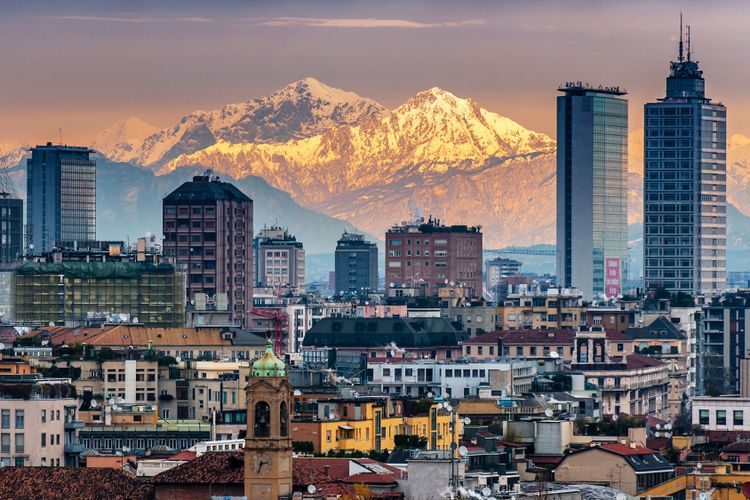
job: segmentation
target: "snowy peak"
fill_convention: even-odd
[[[136,117],[131,116],[108,127],[98,134],[89,147],[100,152],[109,158],[116,161],[126,161],[130,157],[132,152],[141,145],[146,138],[158,131],[158,127],[148,123]]]

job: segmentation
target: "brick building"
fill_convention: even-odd
[[[163,199],[163,212],[164,256],[187,274],[187,298],[192,300],[196,293],[205,293],[211,299],[221,301],[226,297],[232,320],[249,326],[252,305],[253,263],[252,235],[253,231],[253,201],[232,184],[219,181],[218,177],[211,178],[207,176],[194,176],[192,181],[186,182]]]
[[[473,297],[481,297],[483,292],[482,267],[482,234],[480,228],[461,225],[443,226],[439,220],[430,219],[426,222],[421,218],[417,221],[393,227],[386,232],[386,288],[388,297],[404,287],[421,288],[426,296],[436,296],[440,288],[450,285],[469,289]]]

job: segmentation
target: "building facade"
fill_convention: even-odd
[[[296,292],[304,291],[305,285],[305,254],[302,241],[300,242],[284,228],[273,226],[269,228],[264,227],[254,240],[253,245],[255,256],[255,283],[257,287],[280,288],[287,288]]]
[[[666,97],[644,106],[644,282],[647,289],[665,288],[672,292],[713,295],[721,293],[726,287],[726,108],[706,97],[704,79],[696,61],[692,60],[689,45],[685,58],[681,38],[678,60],[671,62],[666,85]]]
[[[16,268],[13,277],[13,304],[12,317],[17,321],[32,324],[77,326],[85,324],[89,319],[117,315],[150,326],[181,326],[185,320],[184,275],[168,264],[151,264],[143,262],[70,262],[48,263],[26,262]]]
[[[506,278],[519,275],[521,269],[522,263],[516,260],[507,258],[498,257],[493,259],[489,259],[485,261],[485,278],[487,291],[491,293],[496,301],[507,296],[508,290],[508,283]]]
[[[0,263],[12,263],[17,261],[23,253],[23,201],[20,199],[13,198],[7,193],[0,193]]]
[[[358,293],[363,295],[370,291],[376,291],[378,287],[378,254],[376,244],[365,240],[363,235],[345,232],[338,241],[335,253],[335,292]]]
[[[587,299],[602,294],[610,297],[619,295],[628,268],[627,239],[627,154],[628,110],[624,92],[619,87],[595,88],[585,84],[569,82],[558,89],[564,94],[557,97],[557,274],[559,287],[578,287]]]
[[[163,199],[164,256],[186,274],[187,288],[187,298],[192,301],[196,293],[204,293],[213,301],[222,302],[225,296],[233,321],[249,325],[253,288],[252,240],[253,228],[253,201],[233,185],[205,175],[193,177],[192,181],[186,182]]]
[[[469,227],[461,225],[445,226],[437,220],[420,220],[393,227],[386,232],[386,296],[392,296],[391,291],[409,287],[422,289],[427,296],[436,296],[440,288],[454,286],[468,289],[473,297],[481,297],[483,291],[482,268],[482,234],[479,227]]]
[[[44,253],[52,250],[57,241],[90,241],[96,239],[96,162],[89,157],[93,151],[86,147],[55,145],[49,142],[45,145],[36,147],[31,150],[32,155],[27,161],[27,251],[32,254]]]
[[[743,290],[713,298],[709,303],[703,306],[702,327],[698,341],[700,394],[716,393],[721,394],[740,394],[743,384],[742,366],[750,361],[750,290]]]

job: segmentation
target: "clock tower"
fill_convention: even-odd
[[[273,353],[273,343],[269,338],[264,356],[253,364],[250,382],[246,388],[247,406],[247,428],[245,450],[244,490],[246,498],[256,500],[267,500],[292,499],[292,442],[289,432],[291,397],[292,389],[287,378],[285,364]]]

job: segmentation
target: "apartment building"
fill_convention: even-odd
[[[499,320],[501,329],[546,329],[577,328],[581,323],[581,317],[583,309],[583,294],[575,288],[567,288],[561,289],[551,288],[545,291],[536,290],[529,292],[509,293],[499,308]]]

